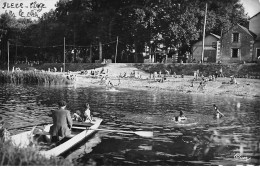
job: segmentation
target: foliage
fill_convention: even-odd
[[[73,83],[64,77],[59,75],[55,75],[47,73],[38,72],[32,71],[17,71],[11,72],[4,71],[0,72],[0,81],[3,83],[27,84],[66,84]]]
[[[45,62],[62,62],[63,48],[47,48],[47,46],[62,45],[64,36],[67,42],[73,49],[77,46],[88,46],[87,51],[83,54],[79,55],[66,53],[66,62],[86,62],[90,56],[90,45],[92,45],[93,58],[90,59],[91,63],[95,60],[99,59],[98,45],[103,43],[103,58],[110,59],[114,59],[116,37],[119,36],[119,54],[126,53],[128,59],[137,62],[142,61],[137,56],[144,52],[145,46],[151,46],[153,50],[160,48],[163,50],[178,48],[180,54],[189,51],[192,43],[202,37],[206,2],[208,6],[207,17],[206,33],[213,33],[220,35],[238,23],[247,26],[247,16],[242,5],[239,0],[220,0],[216,1],[210,0],[142,0],[135,1],[120,0],[60,0],[56,5],[56,9],[44,14],[36,23],[28,20],[18,20],[10,17],[6,14],[0,16],[1,29],[7,29],[9,33],[6,36],[5,40],[15,37],[19,37],[15,43],[22,45],[33,46],[38,47],[27,50],[21,50],[17,53],[27,57],[31,60],[37,60],[41,59]],[[130,55],[134,48],[136,54]],[[119,61],[125,60],[120,56]],[[15,56],[13,51],[12,56]],[[10,60],[16,60],[15,58]]]
[[[21,149],[12,145],[13,144],[9,141],[5,142],[0,141],[0,165],[3,166],[65,166],[70,166],[74,165],[71,161],[52,157],[53,158],[48,159],[39,154],[37,150],[36,149],[32,147],[24,148]]]

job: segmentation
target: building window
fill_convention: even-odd
[[[231,55],[233,59],[234,58],[238,58],[239,54],[239,49],[237,48],[233,48],[232,51]]]
[[[233,33],[233,42],[239,42],[239,33]]]

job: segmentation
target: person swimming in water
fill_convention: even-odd
[[[213,105],[215,112],[214,117],[218,119],[223,117],[225,115],[220,112],[215,104],[213,104]]]
[[[187,119],[184,115],[183,111],[181,109],[179,116],[176,116],[175,119],[176,122],[179,122],[187,120]]]

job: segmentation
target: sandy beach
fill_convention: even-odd
[[[166,77],[166,79],[163,83],[150,79],[151,74],[138,70],[137,68],[133,67],[123,64],[109,64],[103,67],[108,76],[110,81],[111,81],[117,90],[127,89],[138,90],[164,91],[185,93],[194,94],[217,95],[233,97],[239,97],[256,98],[260,97],[260,80],[256,79],[236,78],[238,84],[228,84],[231,78],[230,77],[220,78],[219,77],[214,81],[208,81],[204,89],[197,89],[201,81],[200,76],[197,81],[194,81],[192,88],[192,84],[193,76],[185,76],[181,79],[181,75],[177,75],[177,78],[171,75]],[[88,75],[81,75],[80,72],[73,72],[71,73],[77,75],[77,79],[74,85],[78,87],[104,87],[105,89],[105,84],[101,84],[101,76],[95,78]],[[131,72],[135,72],[134,71],[138,72],[138,77],[129,77]],[[119,78],[120,73],[122,76],[125,72],[128,77]],[[101,71],[102,67],[94,70],[96,71]]]

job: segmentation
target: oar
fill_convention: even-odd
[[[104,131],[113,132],[128,133],[132,133],[138,135],[142,137],[153,137],[153,132],[147,131],[135,131],[137,132],[131,131],[116,130],[102,129],[96,129],[86,128],[89,130]],[[84,127],[74,127],[72,128],[79,129],[87,129]]]

